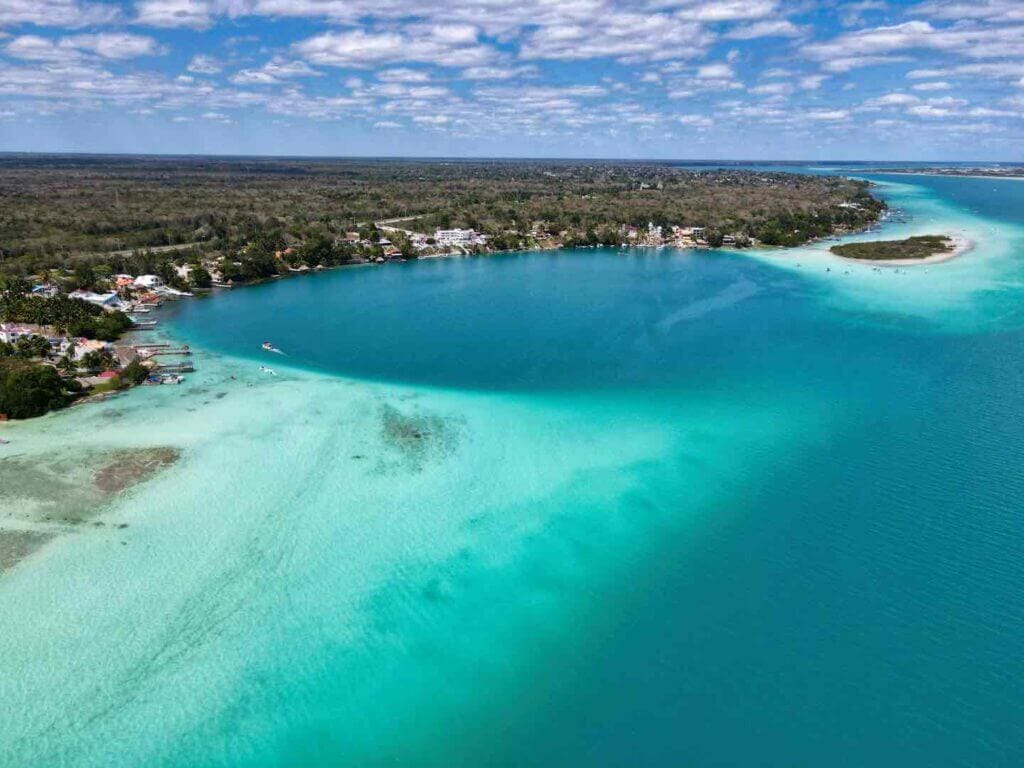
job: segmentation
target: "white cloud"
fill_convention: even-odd
[[[805,31],[788,20],[771,20],[769,21],[761,21],[735,27],[725,33],[724,37],[735,40],[746,40],[770,37],[798,37]]]
[[[938,19],[957,21],[971,19],[992,22],[1024,22],[1024,5],[1018,0],[972,0],[968,2],[961,0],[939,0],[920,4],[911,11],[916,14]]]
[[[219,73],[223,70],[223,64],[215,58],[211,56],[203,54],[198,54],[192,58],[186,68],[190,72],[198,74],[211,75]]]
[[[907,113],[915,116],[924,117],[947,117],[956,113],[952,110],[945,107],[939,107],[928,104],[911,106],[907,109]]]
[[[794,88],[791,84],[783,82],[774,82],[753,87],[749,89],[750,93],[756,95],[766,95],[783,96],[793,94]]]
[[[234,123],[234,119],[223,113],[215,111],[207,111],[201,115],[202,119],[217,122],[224,124],[229,124]]]
[[[849,118],[850,114],[848,110],[843,109],[824,110],[812,110],[805,115],[809,120],[828,122],[843,121]]]
[[[733,70],[728,64],[720,63],[714,63],[701,66],[697,69],[696,77],[700,79],[732,79],[735,74]]]
[[[846,56],[829,59],[821,63],[822,70],[835,73],[845,73],[859,68],[910,61],[909,57],[901,56]]]
[[[213,23],[213,9],[209,0],[140,0],[136,5],[136,23],[148,26],[168,28],[183,27],[202,29],[210,27]]]
[[[54,27],[71,28],[112,23],[120,19],[120,9],[114,5],[96,2],[80,2],[76,0],[0,0],[0,25],[10,25],[29,24]]]
[[[614,58],[627,63],[700,57],[715,37],[696,22],[661,14],[613,13],[597,17],[584,24],[558,24],[541,27],[527,34],[522,42],[520,56],[526,59],[580,60],[585,59]]]
[[[163,52],[163,48],[153,38],[125,33],[103,33],[99,34],[78,35],[56,39],[33,35],[22,35],[11,40],[5,47],[6,54],[15,58],[56,63],[69,63],[82,59],[84,54],[91,54],[106,59],[122,60],[145,56],[157,55]]]
[[[658,3],[657,7],[677,9],[678,16],[705,22],[718,22],[757,19],[764,18],[774,13],[779,5],[778,0],[681,0],[677,2]]]
[[[537,72],[537,68],[532,66],[518,66],[514,67],[498,66],[480,66],[464,69],[461,73],[461,78],[469,80],[508,80],[520,77],[534,76]]]
[[[279,84],[288,79],[300,77],[317,76],[321,74],[303,61],[289,60],[279,56],[274,58],[258,69],[242,69],[230,78],[231,82],[241,85],[247,84],[268,85]]]
[[[415,99],[422,100],[442,98],[449,94],[449,89],[440,86],[398,83],[385,83],[368,88],[366,93],[372,95],[393,98]]]
[[[942,68],[916,69],[908,72],[907,77],[911,79],[930,79],[961,76],[1006,79],[1015,79],[1024,75],[1024,61],[1005,61],[1001,62],[983,62],[955,65]]]
[[[421,62],[445,66],[462,67],[484,65],[494,57],[493,49],[477,42],[477,34],[474,29],[463,25],[435,25],[428,27],[408,27],[400,32],[369,32],[359,29],[349,31],[324,33],[296,43],[293,47],[298,54],[315,64],[343,67],[371,67],[375,65],[402,62]]]
[[[452,121],[448,115],[417,115],[412,119],[417,123],[436,126],[445,125]]]
[[[820,88],[824,81],[828,79],[829,76],[817,74],[815,75],[807,75],[800,78],[798,82],[800,88],[806,90],[816,90]]]
[[[974,59],[997,58],[1014,55],[1024,56],[1024,26],[1005,25],[996,27],[972,25],[956,25],[949,27],[935,27],[929,22],[916,20],[890,26],[858,30],[824,42],[809,43],[802,48],[804,55],[821,62],[834,71],[846,71],[855,67],[894,60],[889,57],[902,52],[924,50],[955,54]],[[844,62],[841,69],[835,69],[837,62]]]
[[[912,86],[913,90],[923,92],[942,91],[951,89],[952,87],[948,82],[940,81],[919,83]]]
[[[700,129],[711,128],[714,124],[714,120],[708,116],[702,115],[681,115],[676,118],[678,122],[684,125]]]
[[[101,33],[97,34],[79,35],[63,39],[61,43],[85,51],[89,51],[108,59],[128,59],[145,56],[157,55],[163,52],[163,48],[151,37],[125,33]]]
[[[431,81],[430,75],[427,71],[407,68],[394,68],[392,69],[384,70],[377,73],[377,79],[383,82],[414,83],[423,83]]]
[[[915,95],[899,92],[892,92],[876,98],[866,101],[863,106],[869,108],[877,108],[902,107],[919,103],[921,99]]]

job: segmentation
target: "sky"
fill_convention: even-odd
[[[1024,0],[854,0],[464,0],[0,0],[0,151],[36,151],[189,154],[351,155],[821,160],[1024,160]]]

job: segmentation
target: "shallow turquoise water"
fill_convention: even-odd
[[[174,332],[199,347],[200,372],[183,393],[165,388],[14,428],[15,444],[28,455],[109,445],[177,444],[186,452],[179,466],[111,505],[107,517],[131,523],[125,533],[66,536],[0,579],[0,763],[13,765],[208,764],[257,765],[1018,765],[1024,758],[1024,585],[1022,494],[1024,490],[1024,330],[1020,318],[1024,249],[1024,183],[877,176],[903,217],[885,226],[894,235],[941,228],[966,232],[979,246],[959,260],[925,268],[882,272],[832,259],[821,246],[781,255],[596,250],[439,261],[343,271],[257,287],[179,306]],[[266,338],[288,352],[281,358],[258,349]]]

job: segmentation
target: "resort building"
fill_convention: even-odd
[[[116,293],[112,292],[100,294],[84,290],[78,290],[68,294],[68,298],[80,300],[108,309],[113,309],[120,305],[120,300]]]
[[[458,229],[442,230],[438,229],[435,233],[434,237],[438,245],[445,246],[463,246],[475,244],[476,239],[476,234],[474,230],[470,229]]]
[[[152,289],[164,286],[164,282],[158,275],[141,275],[136,278],[133,284],[136,288]]]

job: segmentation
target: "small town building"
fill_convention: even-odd
[[[438,244],[442,246],[463,246],[473,244],[476,240],[476,232],[472,229],[455,229],[443,230],[437,229],[434,236]]]
[[[38,284],[33,286],[31,293],[33,296],[45,298],[51,298],[56,296],[59,294],[59,290],[58,286],[52,283],[46,283],[42,284]]]
[[[0,323],[0,342],[9,344],[13,344],[19,339],[23,337],[30,337],[36,334],[35,328],[29,326],[11,323]]]
[[[77,361],[81,360],[86,355],[91,352],[104,350],[111,346],[106,342],[83,338],[79,338],[75,340],[73,359]]]
[[[134,279],[133,285],[138,288],[148,289],[152,289],[164,286],[164,281],[158,275],[141,275]]]
[[[80,300],[105,308],[111,309],[115,308],[119,305],[120,300],[116,293],[112,292],[101,294],[84,290],[78,290],[68,294],[68,298]]]

